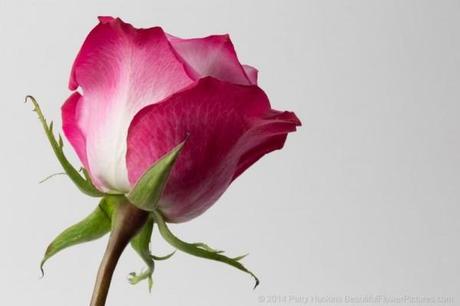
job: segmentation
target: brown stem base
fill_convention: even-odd
[[[120,205],[114,221],[113,227],[106,250],[99,268],[90,306],[104,306],[106,301],[111,281],[114,271],[119,259],[125,248],[132,238],[142,228],[148,217],[148,212],[139,209],[130,203]]]

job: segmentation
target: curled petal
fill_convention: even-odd
[[[243,65],[244,70],[250,81],[252,85],[257,85],[258,79],[258,71],[256,68],[249,65]]]
[[[243,172],[258,160],[266,154],[283,147],[287,137],[287,133],[296,131],[296,127],[301,125],[300,121],[294,113],[290,112],[282,112],[271,110],[246,134],[241,138],[237,147],[243,152],[239,160],[232,180],[236,179]]]
[[[236,84],[248,85],[255,84],[254,68],[248,66],[244,67],[239,61],[229,35],[215,35],[202,38],[183,39],[168,35],[169,40],[176,51],[180,56],[194,71],[198,78],[209,76]],[[251,75],[249,78],[248,73]]]

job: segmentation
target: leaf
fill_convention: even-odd
[[[98,206],[93,212],[80,222],[68,228],[55,238],[48,247],[42,260],[40,266],[43,275],[43,266],[47,260],[62,250],[74,245],[95,240],[103,236],[111,230],[111,220],[113,215],[121,201],[125,201],[125,198],[120,196],[110,196],[103,198]]]
[[[56,140],[53,130],[53,121],[48,125],[47,121],[43,114],[39,105],[35,98],[31,96],[26,96],[26,102],[30,100],[34,106],[34,110],[38,115],[40,121],[44,129],[48,139],[55,154],[58,160],[65,171],[70,178],[77,186],[82,192],[90,196],[95,197],[103,197],[105,194],[98,190],[91,181],[88,177],[82,177],[76,169],[72,165],[68,160],[65,155],[63,151],[63,144],[62,137],[58,134],[58,140]]]
[[[176,160],[180,153],[185,143],[185,140],[162,157],[150,168],[142,176],[127,196],[131,203],[143,210],[149,211],[153,211],[160,197],[167,182],[167,180]]]
[[[145,279],[149,280],[148,281],[149,291],[151,291],[153,284],[152,276],[154,269],[154,262],[149,248],[153,227],[154,222],[152,217],[150,216],[146,223],[142,228],[138,234],[131,240],[131,246],[143,260],[147,265],[147,270],[138,274],[134,272],[130,273],[129,280],[131,284],[136,284]]]
[[[162,215],[157,211],[153,211],[154,220],[158,225],[160,233],[164,239],[174,247],[184,252],[195,256],[217,261],[225,263],[234,267],[251,275],[255,280],[255,284],[254,289],[259,285],[259,280],[254,274],[242,265],[239,261],[241,256],[234,258],[230,258],[224,255],[213,249],[210,249],[207,245],[200,243],[188,243],[183,241],[178,238],[170,231],[165,222]]]

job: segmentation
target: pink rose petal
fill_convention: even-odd
[[[141,175],[157,160],[188,136],[185,146],[171,174],[159,206],[169,222],[183,222],[199,215],[207,209],[222,195],[234,178],[240,174],[252,163],[266,153],[282,147],[287,133],[295,130],[295,126],[301,124],[292,113],[283,113],[271,110],[269,102],[264,92],[256,86],[243,86],[224,82],[208,77],[160,102],[146,107],[137,114],[130,127],[128,137],[127,167],[131,184],[135,184]]]
[[[162,29],[158,27],[146,29],[136,29],[120,20],[109,17],[101,17],[100,22],[87,37],[77,57],[73,66],[69,87],[74,90],[80,87],[83,92],[79,105],[79,111],[72,117],[63,112],[64,120],[71,126],[78,127],[80,131],[78,138],[86,139],[86,151],[87,161],[83,159],[81,140],[75,139],[76,134],[71,132],[66,134],[84,164],[88,166],[91,174],[98,187],[104,191],[125,192],[130,190],[125,161],[127,132],[130,123],[136,113],[145,106],[159,101],[190,84],[193,80],[183,62],[172,48]]]

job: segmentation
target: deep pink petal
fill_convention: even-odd
[[[179,59],[161,28],[137,29],[132,26],[112,17],[101,17],[100,22],[87,37],[74,63],[69,84],[70,89],[74,90],[80,87],[84,93],[75,121],[86,141],[86,149],[87,161],[81,160],[89,166],[93,180],[100,182],[100,187],[105,191],[127,192],[130,187],[125,163],[127,131],[130,123],[135,114],[145,106],[159,101],[192,83],[193,79],[188,73],[183,61]]]
[[[202,38],[183,39],[168,35],[168,38],[176,51],[180,56],[196,73],[200,77],[211,76],[221,80],[237,84],[248,85],[255,84],[254,80],[254,71],[249,71],[252,77],[248,77],[246,69],[240,63],[238,59],[233,45],[228,35],[215,35]]]
[[[157,160],[188,136],[185,146],[172,172],[159,206],[162,211],[170,222],[183,222],[201,214],[219,198],[235,177],[262,155],[280,147],[280,140],[273,145],[267,141],[276,137],[284,137],[298,125],[297,121],[288,119],[282,113],[271,110],[269,102],[263,91],[256,86],[243,86],[220,81],[213,78],[204,78],[193,85],[159,103],[145,107],[136,115],[129,129],[128,138],[127,167],[131,184],[135,184],[139,177]]]

